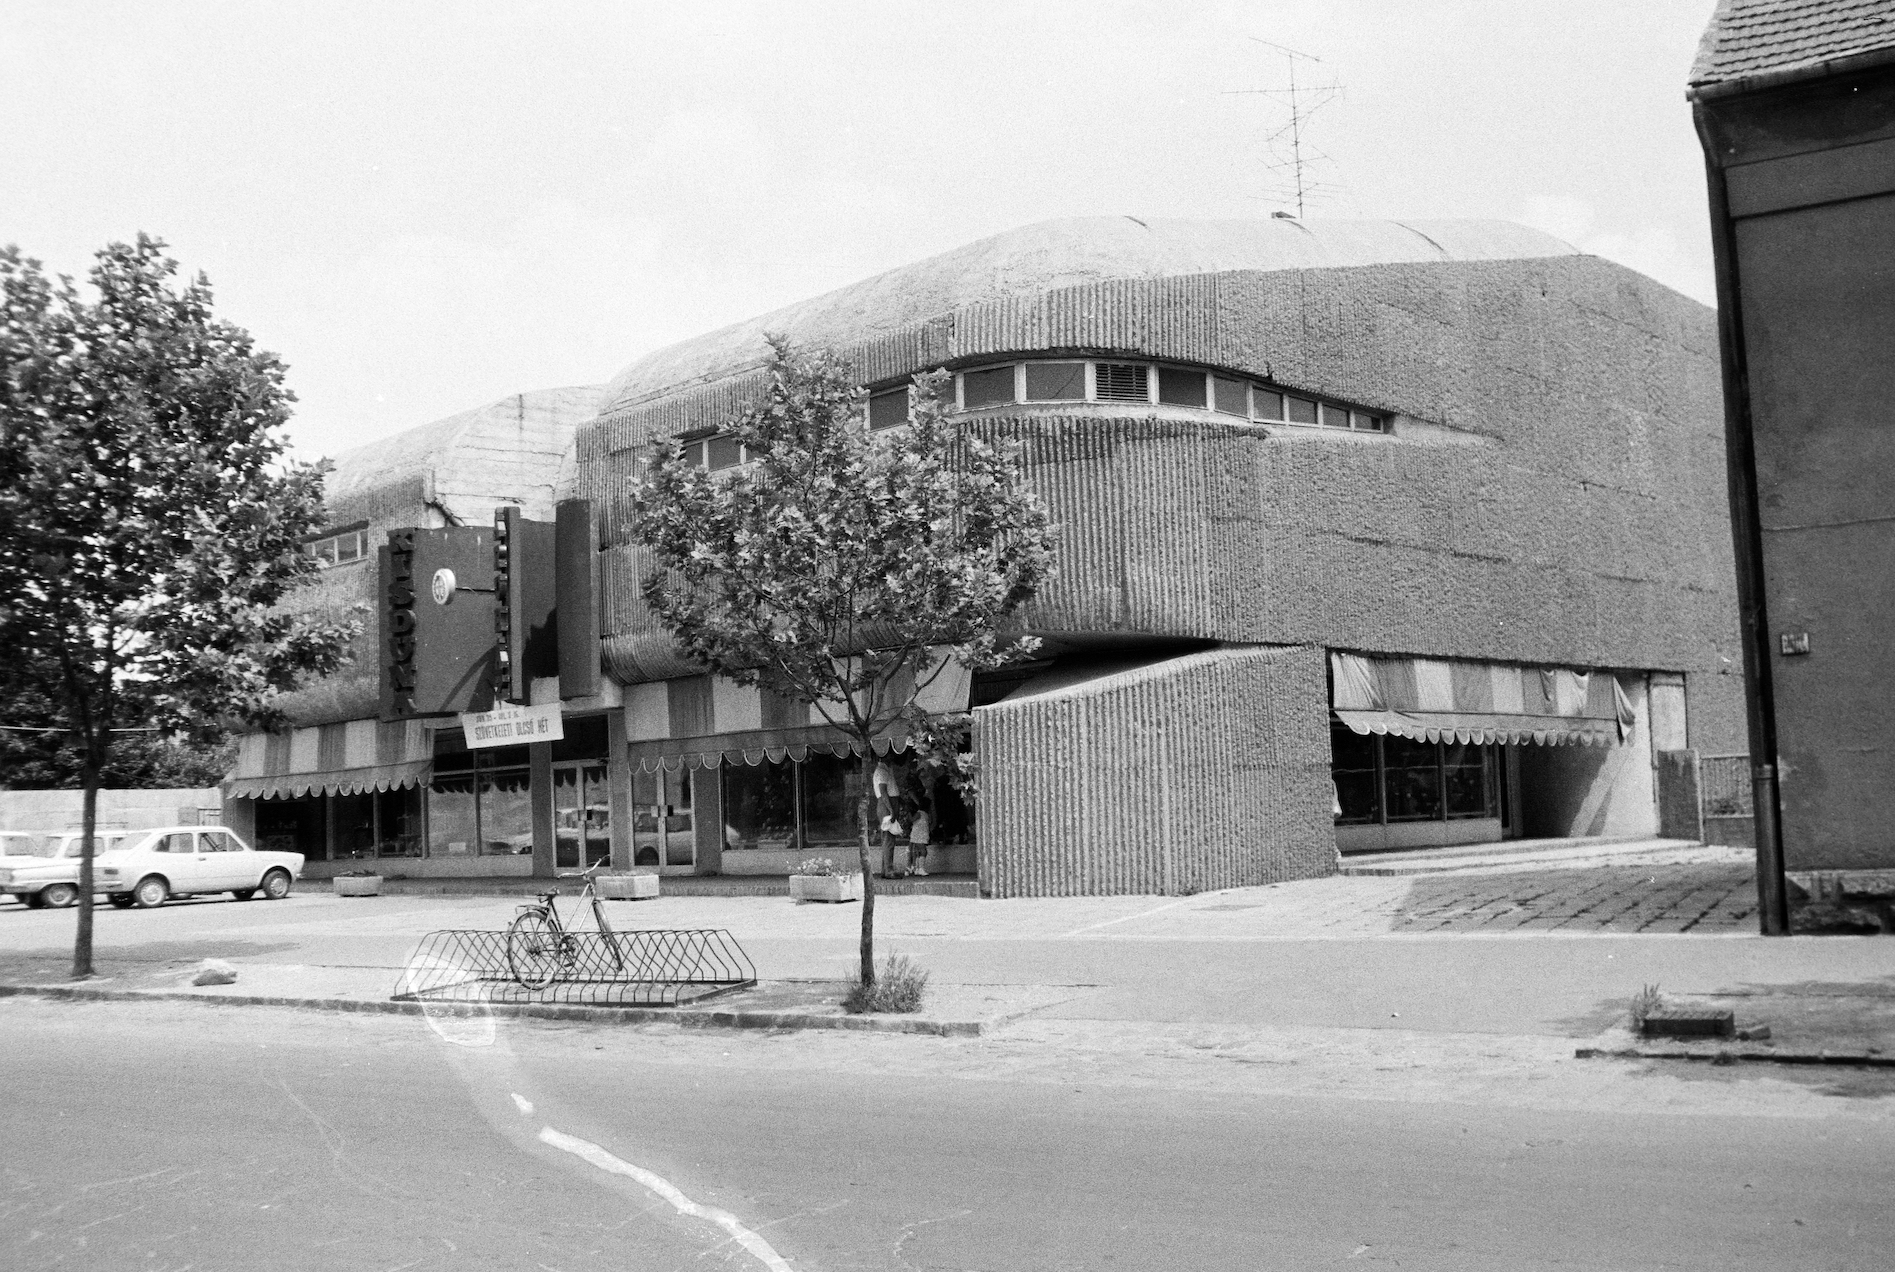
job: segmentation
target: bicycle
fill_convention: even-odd
[[[539,990],[549,986],[564,973],[570,979],[578,963],[579,945],[578,936],[561,921],[554,899],[560,894],[557,887],[539,895],[539,902],[522,906],[506,932],[506,949],[509,969],[514,979],[525,988]],[[612,929],[594,885],[594,877],[605,866],[603,862],[585,871],[561,874],[560,878],[581,878],[586,881],[579,895],[581,903],[590,902],[598,930],[618,972],[624,972],[625,961],[616,932]]]

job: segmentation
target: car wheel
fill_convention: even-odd
[[[39,894],[40,904],[53,908],[66,908],[75,904],[79,896],[79,892],[76,886],[64,883],[57,883],[46,886]]]
[[[267,900],[281,900],[289,894],[292,881],[290,876],[285,870],[273,869],[267,873],[262,881],[261,889]]]
[[[153,908],[162,904],[170,894],[167,883],[161,876],[153,875],[140,880],[132,892],[133,903],[140,908]]]
[[[134,897],[129,893],[110,893],[107,897],[110,904],[116,908],[131,908],[134,904]]]
[[[39,892],[21,893],[21,899],[28,908],[43,908],[45,904],[44,900]]]

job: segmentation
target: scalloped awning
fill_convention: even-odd
[[[432,763],[432,741],[421,720],[384,723],[367,719],[270,733],[247,734],[239,740],[238,763],[222,784],[226,798],[298,798],[312,795],[365,793],[414,786],[427,782]]]
[[[898,727],[886,731],[868,748],[829,725],[803,728],[759,730],[696,738],[651,740],[629,744],[630,761],[635,768],[647,772],[714,767],[726,761],[754,766],[764,763],[806,759],[811,752],[826,753],[841,757],[866,754],[870,748],[877,756],[908,749],[906,730]]]
[[[1613,672],[1454,660],[1368,656],[1331,651],[1332,705],[1337,719],[1358,734],[1393,734],[1422,741],[1554,745],[1618,745],[1628,737],[1636,722],[1632,703]]]

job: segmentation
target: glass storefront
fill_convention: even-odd
[[[310,862],[422,856],[422,794],[417,787],[378,792],[255,801],[256,835],[258,849],[300,852]]]
[[[726,851],[791,849],[798,852],[853,847],[860,842],[859,805],[872,765],[855,758],[814,751],[804,761],[785,760],[754,765],[726,762],[723,769],[723,831]],[[973,829],[972,812],[944,778],[890,756],[881,762],[890,766],[907,799],[930,812],[933,844],[970,843]]]
[[[439,738],[427,798],[427,856],[445,857],[531,855],[532,849],[529,771],[526,746],[471,751],[456,745],[459,739]]]
[[[611,825],[605,763],[556,764],[553,771],[556,866],[560,868],[587,868],[609,860]]]
[[[1414,821],[1500,817],[1500,746],[1419,741],[1394,735],[1359,735],[1336,720],[1331,723],[1332,769],[1339,825],[1357,825]]]

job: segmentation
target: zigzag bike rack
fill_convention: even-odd
[[[508,960],[506,931],[442,930],[425,935],[411,956],[392,997],[396,1001],[463,1002],[637,1007],[687,1005],[756,984],[756,974],[750,959],[727,931],[716,929],[677,930],[653,929],[607,933],[588,931],[569,933],[555,979],[543,988],[531,988],[516,978]]]

